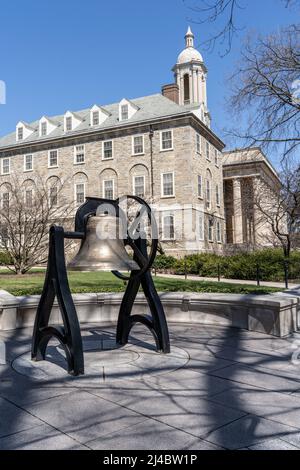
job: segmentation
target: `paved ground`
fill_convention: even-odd
[[[221,278],[221,282],[229,283],[234,284],[238,284],[257,285],[257,281],[252,280],[248,280],[230,279]],[[285,282],[277,282],[263,281],[263,279],[260,283],[261,286],[271,287],[275,287],[285,289]],[[203,281],[214,282],[218,282],[218,278],[204,277],[197,276],[193,275],[188,275],[188,280]],[[157,274],[161,277],[171,278],[176,279],[182,279],[180,280],[186,279],[184,275],[161,274]],[[295,290],[300,289],[300,285],[298,284],[289,283],[289,289]]]
[[[223,327],[182,324],[170,324],[173,354],[167,358],[154,352],[152,339],[141,326],[135,329],[131,345],[123,349],[115,349],[113,343],[114,326],[90,325],[84,329],[86,376],[74,379],[65,373],[60,349],[53,343],[49,348],[49,361],[31,365],[29,354],[31,330],[27,329],[1,334],[0,362],[0,449],[193,449],[300,449],[300,365],[297,356],[300,343],[300,335],[285,340]],[[6,365],[5,365],[3,340],[5,344]]]

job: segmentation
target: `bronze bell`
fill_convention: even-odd
[[[119,238],[121,220],[118,218],[108,214],[101,214],[89,218],[86,227],[86,235],[81,244],[79,251],[73,259],[68,265],[68,269],[76,271],[127,271],[140,269],[136,262],[130,258],[124,246],[123,240]]]

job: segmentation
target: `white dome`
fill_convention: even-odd
[[[177,61],[178,64],[182,64],[190,62],[194,60],[203,62],[203,58],[199,51],[192,47],[186,47],[179,55]]]

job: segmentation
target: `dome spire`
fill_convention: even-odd
[[[194,47],[194,35],[189,25],[188,28],[187,32],[185,36],[186,46],[186,48],[190,47]]]

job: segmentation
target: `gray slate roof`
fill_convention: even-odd
[[[21,146],[27,143],[50,140],[67,135],[74,135],[93,130],[99,130],[108,128],[125,126],[129,124],[141,123],[144,121],[168,116],[172,116],[190,111],[193,107],[180,106],[167,98],[160,94],[151,95],[131,100],[129,101],[139,108],[132,118],[123,122],[119,122],[119,103],[104,106],[98,105],[111,115],[99,126],[95,126],[91,127],[90,122],[90,108],[83,110],[73,112],[84,121],[73,131],[64,133],[64,115],[59,115],[48,118],[59,125],[52,133],[45,137],[39,137],[39,119],[28,125],[36,130],[27,138],[18,143],[16,140],[16,135],[15,131],[1,138],[0,139],[0,149],[13,146]]]

